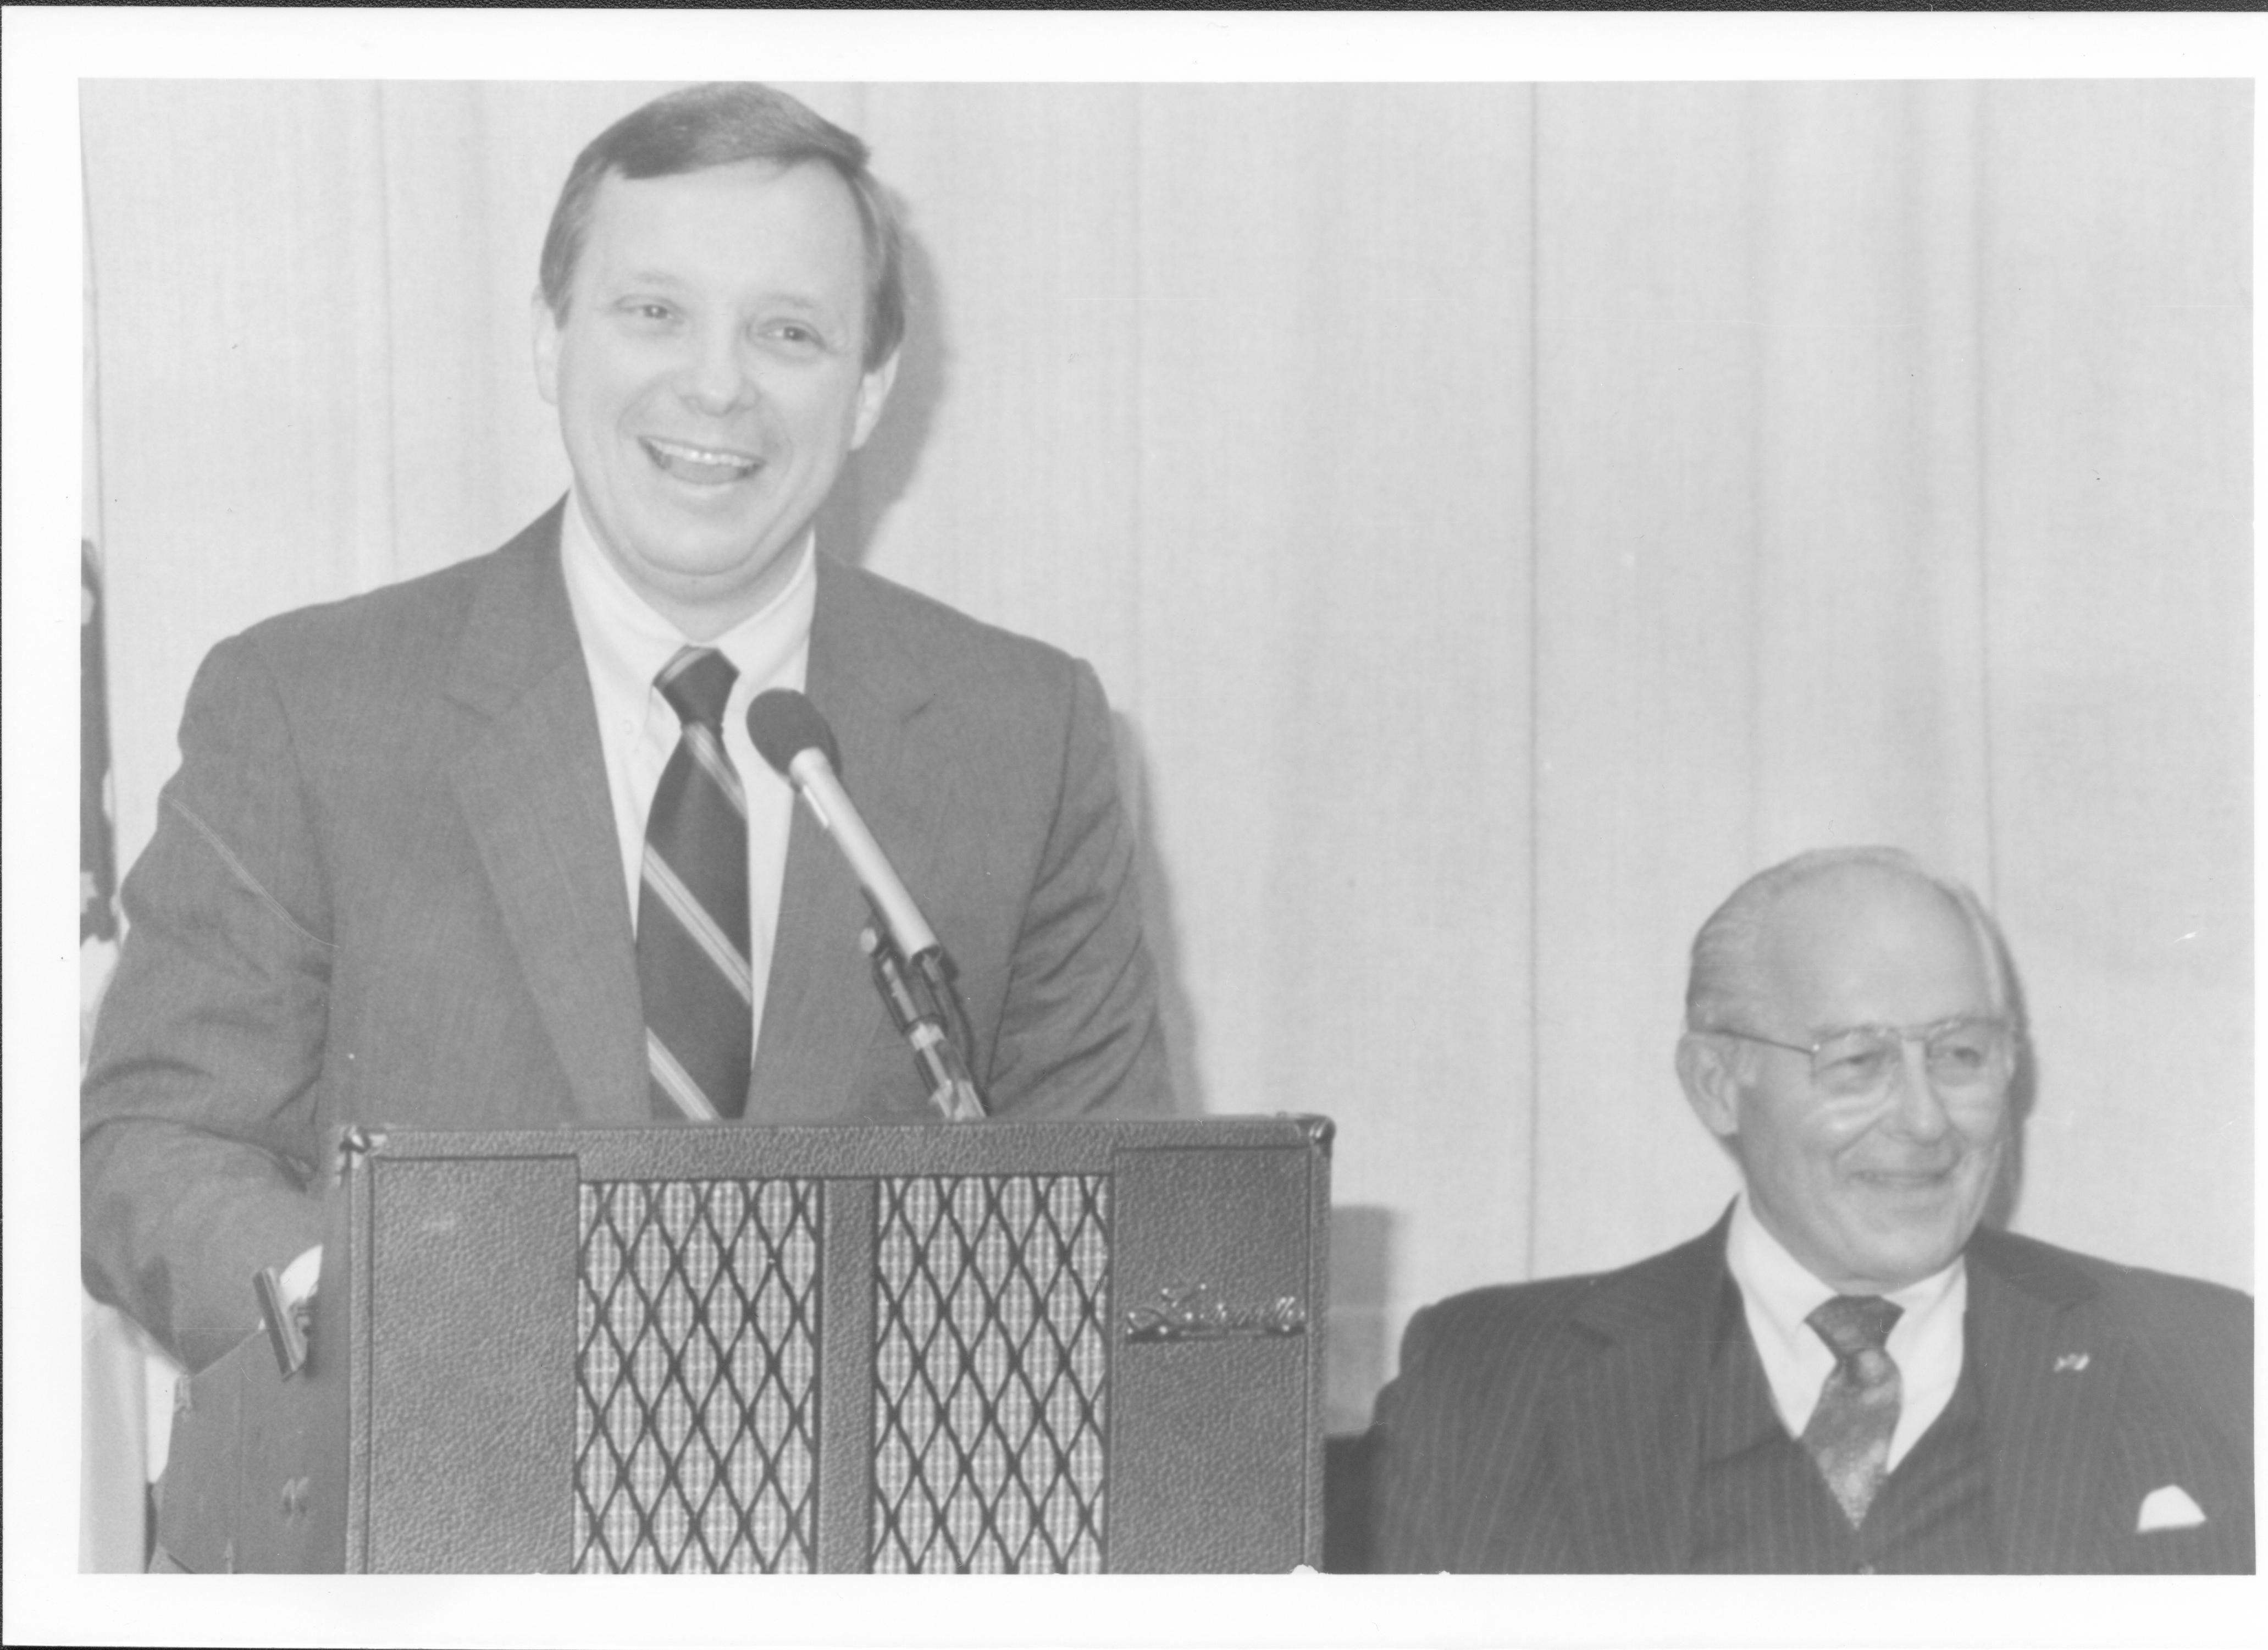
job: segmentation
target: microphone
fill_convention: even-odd
[[[838,780],[839,749],[825,718],[801,692],[772,689],[755,696],[747,715],[751,740],[767,762],[787,780],[843,854],[885,932],[868,926],[859,939],[872,965],[875,984],[899,1032],[907,1038],[934,1105],[952,1122],[981,1119],[985,1114],[984,1101],[948,1029],[946,1005],[961,1010],[945,951]]]
[[[936,937],[840,783],[838,747],[824,718],[804,694],[778,688],[756,696],[747,715],[751,740],[767,762],[790,782],[822,829],[832,837],[904,959],[917,964],[927,953],[942,951]]]

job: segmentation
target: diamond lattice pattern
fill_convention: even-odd
[[[820,1182],[806,1180],[586,1182],[583,1187],[574,1567],[580,1572],[804,1572],[814,1568]]]
[[[880,1182],[877,1262],[876,1442],[873,1568],[879,1572],[1095,1572],[1102,1569],[1108,1237],[1106,1177],[1070,1175],[907,1178]]]

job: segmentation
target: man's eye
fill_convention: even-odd
[[[646,300],[634,300],[623,305],[623,312],[630,318],[639,322],[658,324],[667,322],[674,318],[674,311],[668,306],[660,302]]]
[[[777,322],[765,330],[765,336],[776,343],[799,352],[809,352],[823,349],[826,342],[821,335],[807,324],[795,321]]]
[[[1822,1051],[1819,1062],[1820,1077],[1831,1087],[1854,1089],[1872,1085],[1889,1069],[1889,1051],[1877,1043],[1837,1050],[1832,1048]]]
[[[1931,1061],[1944,1073],[1959,1075],[1972,1075],[1985,1070],[1992,1061],[1990,1044],[1982,1040],[1963,1037],[1942,1041],[1930,1050]]]

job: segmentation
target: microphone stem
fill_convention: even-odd
[[[941,993],[937,987],[945,976],[939,951],[932,947],[916,959],[917,973],[910,977],[896,948],[873,924],[863,929],[859,941],[872,961],[875,983],[899,1032],[908,1039],[932,1102],[950,1122],[981,1120],[986,1114],[981,1094],[946,1025],[939,998],[950,999],[949,986]]]

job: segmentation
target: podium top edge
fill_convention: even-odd
[[[857,1177],[924,1175],[1107,1172],[1123,1153],[1169,1150],[1302,1149],[1328,1156],[1335,1128],[1329,1119],[1311,1115],[1278,1115],[1153,1119],[991,1120],[969,1124],[925,1120],[894,1124],[853,1123],[669,1124],[501,1131],[455,1131],[357,1123],[343,1131],[340,1150],[345,1162],[520,1159],[575,1160],[584,1180]]]

